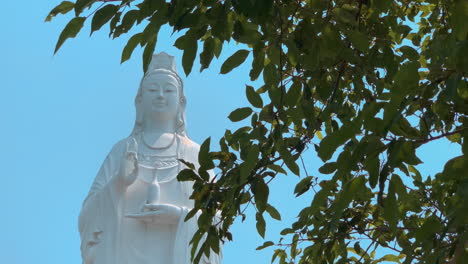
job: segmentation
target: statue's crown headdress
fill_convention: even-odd
[[[164,52],[162,52],[157,54],[153,54],[152,59],[149,66],[147,71],[145,74],[151,73],[153,71],[162,69],[164,70],[168,70],[178,75],[177,72],[176,64],[174,56],[172,56]]]

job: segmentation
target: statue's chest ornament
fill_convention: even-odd
[[[154,155],[139,153],[138,158],[139,168],[141,173],[139,173],[139,178],[144,181],[148,183],[156,182],[161,183],[169,182],[176,178],[179,170],[180,163],[177,159],[177,155],[171,156],[162,156]]]

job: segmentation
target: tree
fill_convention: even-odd
[[[245,218],[244,209],[251,204],[255,208],[258,233],[263,237],[266,226],[264,216],[265,212],[275,219],[281,219],[280,214],[269,202],[269,182],[288,174],[301,175],[302,152],[313,147],[324,163],[319,172],[332,175],[330,181],[302,174],[294,190],[297,197],[307,192],[316,192],[310,204],[301,211],[296,222],[282,231],[282,244],[266,241],[259,249],[277,245],[272,258],[280,263],[378,263],[384,261],[411,263],[459,263],[468,257],[468,158],[468,90],[467,85],[468,55],[468,0],[275,0],[202,0],[198,1],[130,0],[116,1],[78,0],[74,2],[64,1],[52,10],[45,20],[50,21],[54,16],[74,11],[75,15],[61,32],[55,51],[68,39],[76,36],[87,19],[91,18],[91,32],[97,31],[109,23],[111,37],[116,38],[126,34],[135,24],[146,24],[145,30],[131,36],[122,53],[122,62],[128,60],[137,45],[144,47],[143,62],[145,70],[154,50],[160,26],[168,24],[176,31],[186,33],[175,42],[175,46],[183,51],[182,65],[186,74],[190,74],[198,50],[202,70],[208,68],[214,56],[219,57],[224,45],[231,40],[246,44],[248,48],[238,50],[222,64],[221,73],[226,74],[243,63],[248,56],[253,56],[250,74],[251,81],[263,77],[262,87],[246,86],[245,93],[251,105],[233,111],[228,118],[234,122],[250,118],[250,124],[235,131],[227,131],[219,143],[219,151],[210,151],[210,138],[202,144],[199,159],[202,168],[196,171],[191,164],[178,175],[179,180],[193,180],[195,205],[189,216],[200,211],[199,230],[191,241],[201,249],[193,254],[196,263],[202,253],[209,254],[209,249],[219,250],[218,242],[232,238],[229,228],[237,217]],[[422,162],[416,155],[416,149],[428,143],[445,137],[462,147],[463,155],[447,161],[443,171],[424,179],[415,167]],[[380,248],[392,249],[395,253],[376,258],[374,252]],[[217,167],[216,181],[209,181],[207,171]],[[359,246],[362,238],[367,238],[365,247]],[[216,220],[215,213],[220,212],[222,221]]]

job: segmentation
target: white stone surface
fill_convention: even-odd
[[[79,229],[81,237],[81,250],[83,263],[88,264],[190,264],[190,250],[189,243],[194,233],[198,228],[195,217],[184,223],[185,216],[193,206],[193,201],[188,200],[193,188],[191,182],[180,182],[176,180],[177,173],[185,167],[177,159],[183,159],[198,165],[199,145],[188,138],[185,125],[185,108],[186,104],[182,81],[177,74],[174,58],[166,53],[154,54],[148,71],[143,78],[135,100],[136,118],[134,129],[130,136],[116,143],[102,165],[83,204],[79,218]],[[201,264],[221,264],[221,256],[211,252],[210,257],[202,259]]]

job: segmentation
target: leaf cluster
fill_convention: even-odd
[[[250,105],[234,110],[228,117],[233,122],[243,121],[246,125],[234,131],[227,130],[219,143],[219,151],[209,151],[210,139],[202,144],[199,157],[200,169],[190,166],[179,175],[179,180],[194,180],[194,207],[187,218],[198,216],[199,230],[192,239],[193,247],[192,253],[195,263],[212,251],[219,252],[219,243],[233,239],[229,229],[237,217],[245,219],[247,206],[254,206],[257,231],[263,238],[267,229],[265,215],[280,221],[282,216],[269,201],[269,183],[277,178],[293,174],[300,176],[293,194],[299,196],[315,191],[309,205],[299,212],[297,221],[281,232],[282,238],[278,243],[267,241],[258,249],[275,246],[271,262],[288,263],[378,263],[386,261],[401,263],[459,263],[468,257],[467,246],[468,153],[468,90],[467,85],[468,55],[468,2],[464,0],[415,0],[407,1],[355,0],[287,0],[283,1],[249,0],[201,1],[128,0],[113,4],[89,0],[79,0],[74,3],[65,1],[51,11],[46,20],[74,10],[75,14],[59,37],[56,50],[68,39],[76,36],[87,18],[91,17],[92,33],[109,23],[111,38],[121,37],[135,25],[145,23],[144,30],[131,36],[122,54],[122,62],[127,61],[138,44],[144,48],[143,63],[146,68],[153,53],[160,26],[168,24],[176,31],[186,32],[173,44],[183,51],[182,66],[187,75],[191,72],[198,52],[201,70],[208,68],[214,57],[219,57],[224,46],[232,40],[248,47],[235,52],[221,65],[220,74],[226,74],[243,64],[248,56],[253,56],[250,74],[252,82],[262,76],[263,84],[259,87],[246,86],[245,91]],[[448,161],[441,173],[423,178],[416,166],[422,162],[416,151],[427,143],[443,138],[461,146],[463,154]],[[315,150],[324,163],[318,176],[307,175],[301,154],[308,149]],[[395,253],[379,257],[375,252],[380,248],[390,249]],[[215,167],[219,173],[211,180],[208,172]],[[94,10],[87,16],[83,15],[89,8]],[[361,248],[363,239],[368,246]]]

